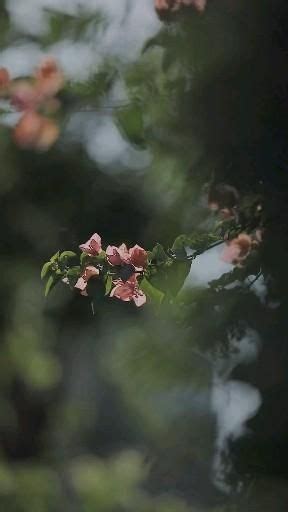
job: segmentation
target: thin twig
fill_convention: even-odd
[[[262,271],[261,270],[256,274],[255,278],[251,281],[249,283],[247,286],[247,287],[249,290],[260,277],[262,275]]]

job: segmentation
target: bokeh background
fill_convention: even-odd
[[[66,73],[67,85],[61,94],[60,139],[47,153],[19,150],[10,136],[15,114],[2,113],[0,132],[1,267],[0,278],[0,510],[15,512],[133,512],[286,512],[288,501],[287,483],[288,425],[287,278],[287,171],[288,9],[284,1],[211,0],[202,16],[191,9],[164,24],[157,18],[152,0],[2,0],[0,8],[0,65],[8,68],[14,78],[31,74],[43,56],[52,54]],[[187,297],[180,316],[168,307],[156,312],[150,305],[140,310],[117,301],[99,300],[93,316],[89,302],[64,286],[56,287],[45,300],[39,269],[58,250],[75,250],[97,230],[106,244],[137,244],[149,249],[159,242],[168,248],[177,235],[199,229],[209,231],[214,221],[207,207],[207,184],[216,181],[234,185],[242,197],[260,197],[268,219],[261,255],[261,277],[251,288],[236,282],[220,292],[208,284],[232,268],[220,261],[218,248],[198,258],[184,284]]]

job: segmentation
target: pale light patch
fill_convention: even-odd
[[[261,394],[256,388],[249,384],[235,380],[229,379],[232,371],[239,364],[248,364],[257,358],[260,346],[260,340],[258,334],[253,329],[247,328],[245,335],[241,338],[230,336],[228,340],[229,344],[228,353],[224,356],[216,356],[214,376],[211,398],[211,407],[216,416],[217,430],[215,445],[215,452],[212,467],[212,476],[214,484],[223,492],[228,493],[232,490],[232,486],[228,483],[228,478],[234,468],[229,455],[229,442],[235,440],[247,433],[246,422],[256,414],[262,402]],[[240,481],[236,490],[240,490],[241,484]]]

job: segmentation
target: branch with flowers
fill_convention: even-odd
[[[47,296],[55,285],[61,283],[67,286],[92,300],[97,296],[107,297],[127,302],[132,302],[138,307],[143,306],[147,301],[159,304],[166,300],[172,300],[180,291],[189,272],[192,261],[206,251],[218,245],[223,245],[221,259],[235,266],[243,267],[247,259],[257,248],[260,243],[259,233],[255,230],[250,234],[242,232],[229,239],[226,232],[224,239],[218,232],[211,234],[204,233],[200,234],[195,233],[191,236],[181,235],[177,237],[171,248],[166,251],[161,244],[156,244],[152,251],[148,251],[138,245],[128,248],[124,242],[118,247],[110,244],[104,250],[100,235],[95,232],[86,243],[79,245],[80,254],[70,251],[58,252],[42,267],[41,278],[46,280],[45,295]]]

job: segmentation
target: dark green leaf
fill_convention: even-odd
[[[84,267],[85,264],[89,259],[90,258],[88,254],[84,252],[82,252],[80,257],[80,261],[81,265],[83,265]]]
[[[157,244],[153,249],[151,255],[151,261],[155,262],[157,264],[161,264],[166,263],[169,259],[169,258],[161,244]]]
[[[173,298],[174,298],[181,289],[190,270],[191,265],[191,261],[174,261],[172,265],[159,267],[157,273],[150,278],[150,282],[158,288],[162,290]]]
[[[179,258],[185,258],[187,257],[187,253],[185,247],[187,247],[187,236],[183,235],[179,235],[175,240],[171,249],[172,249],[172,252]]]
[[[80,266],[76,266],[72,267],[68,270],[67,275],[68,279],[70,277],[74,278],[72,277],[78,277],[81,271],[81,270]]]

